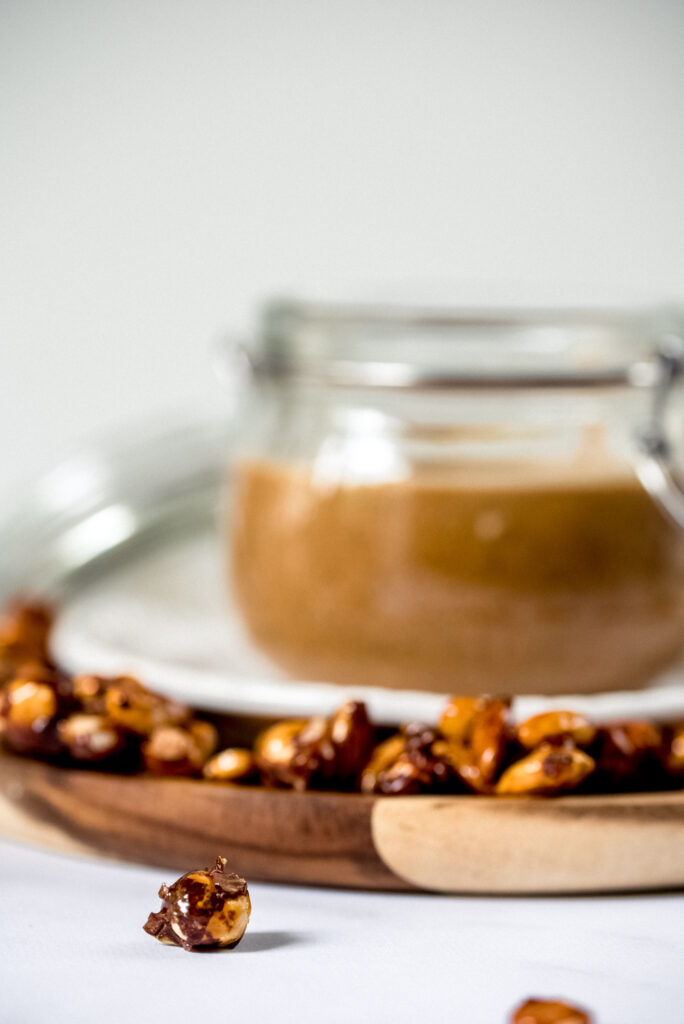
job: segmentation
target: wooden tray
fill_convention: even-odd
[[[665,888],[684,885],[684,793],[528,800],[475,797],[392,797],[290,792],[66,769],[0,753],[0,833],[65,851],[101,855],[184,870],[209,863],[220,853],[250,879],[381,889],[419,889],[471,893],[552,893]],[[23,505],[0,529],[3,556],[0,597],[18,592],[55,596],[62,602],[56,653],[70,671],[137,672],[146,683],[203,710],[230,712],[220,724],[222,745],[249,746],[264,724],[263,708],[282,718],[326,714],[351,695],[327,684],[278,682],[229,659],[239,647],[238,635],[227,634],[222,579],[224,563],[212,525],[224,471],[229,432],[225,424],[200,421],[154,435],[136,429],[128,440],[116,437],[53,470],[23,494]],[[680,670],[664,686],[637,694],[567,697],[567,704],[598,720],[627,717],[681,717],[684,704]],[[375,722],[434,721],[444,697],[361,689]],[[524,717],[543,708],[527,704],[519,709]]]
[[[508,894],[551,894],[665,889],[684,886],[684,792],[537,799],[469,797],[378,797],[353,794],[303,793],[215,784],[193,780],[117,775],[58,767],[0,753],[0,834],[66,852],[99,855],[165,867],[178,872],[209,864],[219,853],[249,879],[384,890],[429,890],[445,892]]]

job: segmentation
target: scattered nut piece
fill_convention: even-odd
[[[239,783],[253,781],[257,773],[257,767],[252,751],[242,748],[226,748],[215,755],[204,765],[203,774],[206,780]]]
[[[589,755],[569,744],[558,746],[547,743],[543,743],[527,756],[511,765],[502,775],[496,787],[497,795],[550,795],[576,788],[594,769],[596,763]]]
[[[595,738],[597,730],[588,720],[585,716],[574,712],[561,710],[547,712],[535,715],[518,725],[516,732],[517,738],[523,747],[530,750],[537,746],[544,741],[560,740],[566,737],[571,739],[577,747],[588,747]]]
[[[591,1024],[591,1018],[586,1012],[565,1002],[536,999],[527,999],[514,1013],[511,1019],[511,1024]]]
[[[216,948],[233,949],[242,939],[250,917],[251,903],[246,882],[241,876],[226,871],[226,858],[218,857],[214,868],[194,871],[182,876],[170,886],[162,885],[159,891],[162,906],[159,912],[150,914],[143,928],[149,934],[166,944],[177,945],[188,951]]]

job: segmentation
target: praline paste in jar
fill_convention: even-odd
[[[680,656],[684,634],[684,543],[680,529],[668,521],[641,486],[630,467],[612,457],[578,457],[554,461],[467,462],[419,467],[410,478],[394,482],[358,484],[320,480],[309,466],[262,460],[245,461],[237,468],[230,530],[233,585],[244,619],[257,645],[294,676],[345,683],[460,692],[563,693],[639,686]]]

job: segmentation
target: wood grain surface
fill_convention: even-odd
[[[159,866],[180,872],[209,863],[219,854],[248,879],[386,890],[420,889],[447,892],[506,894],[600,892],[684,887],[684,792],[609,796],[572,796],[549,799],[469,797],[377,797],[354,794],[303,793],[147,776],[125,776],[59,767],[0,753],[0,834],[65,852],[103,856]]]

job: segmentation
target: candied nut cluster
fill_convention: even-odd
[[[234,948],[241,941],[249,921],[251,906],[247,884],[244,878],[226,870],[227,859],[219,857],[212,869],[197,870],[184,875],[169,886],[163,884],[158,892],[163,904],[159,912],[150,914],[143,928],[148,933],[163,943],[180,946],[187,951]]]
[[[18,753],[118,771],[143,771],[166,776],[202,777],[211,783],[256,784],[299,791],[312,789],[387,795],[450,794],[550,797],[570,792],[601,793],[674,789],[684,786],[684,720],[661,724],[641,719],[596,725],[575,710],[550,710],[517,723],[511,717],[510,699],[493,696],[449,698],[437,724],[407,723],[391,734],[372,725],[363,702],[347,701],[330,715],[277,721],[263,730],[252,743],[219,749],[218,731],[212,723],[196,718],[187,707],[148,689],[133,677],[67,676],[49,659],[49,612],[43,607],[14,603],[0,620],[0,734],[6,746]],[[228,717],[234,734],[238,719]]]
[[[361,703],[350,701],[345,703],[329,717],[315,716],[307,720],[291,720],[277,723],[258,735],[254,749],[255,762],[266,784],[302,790],[313,788],[353,789],[373,747],[374,731],[368,718],[365,706]]]

